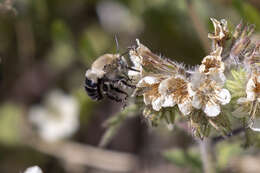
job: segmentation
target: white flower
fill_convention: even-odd
[[[38,128],[38,132],[41,138],[49,142],[53,142],[59,140],[69,137],[75,133],[78,128],[79,124],[78,119],[78,114],[79,109],[78,104],[74,98],[68,95],[66,95],[60,91],[53,91],[46,98],[44,106],[34,106],[30,109],[29,114],[29,120]]]
[[[190,95],[188,91],[188,87],[190,87],[190,85],[183,77],[179,76],[177,77],[171,77],[164,80],[160,83],[159,88],[159,92],[164,98],[166,102],[161,106],[166,107],[172,107],[176,104],[178,104],[179,109],[184,115],[188,115],[191,112],[192,108],[191,99]]]
[[[147,76],[143,78],[139,81],[137,85],[137,89],[142,88],[145,90],[143,94],[144,99],[144,103],[147,105],[152,105],[152,106],[155,111],[159,111],[163,105],[169,105],[170,103],[159,93],[158,88],[160,84],[160,82],[164,80],[165,78],[165,77],[160,75],[156,75],[154,76]]]
[[[32,166],[32,167],[27,168],[24,173],[43,173],[40,167],[36,166]]]
[[[137,85],[138,88],[147,88],[144,91],[143,95],[144,99],[144,103],[147,105],[152,105],[153,110],[158,111],[162,108],[165,107],[172,107],[178,104],[179,109],[184,115],[188,115],[191,112],[192,108],[191,99],[188,91],[189,83],[182,77],[173,77],[161,75],[156,75],[158,76],[147,76],[141,79]]]
[[[256,101],[260,102],[260,76],[256,74],[252,76],[247,83],[246,90],[247,96],[247,100],[249,101],[253,101],[258,100]]]
[[[231,95],[227,89],[223,89],[217,82],[208,78],[201,78],[204,80],[200,81],[200,85],[196,88],[193,86],[190,87],[189,90],[190,95],[192,95],[192,106],[197,109],[202,109],[206,115],[210,117],[214,117],[220,114],[221,110],[220,105],[224,105],[229,103],[231,99]]]
[[[259,114],[260,93],[260,78],[259,73],[253,72],[253,73],[249,79],[246,86],[246,97],[242,97],[237,100],[238,105],[239,104],[248,111],[251,119],[252,119],[252,123],[250,124],[249,125],[250,128],[255,131],[260,131],[260,127],[259,124],[260,120],[259,117],[256,117],[257,114]],[[240,108],[236,109],[239,110],[239,109]]]
[[[249,79],[246,86],[246,98],[242,97],[237,100],[238,104],[248,103],[249,102],[253,102],[255,101],[260,102],[260,75],[256,73],[253,73]]]
[[[199,69],[200,73],[203,73],[207,75],[217,73],[223,73],[225,68],[224,62],[222,62],[222,58],[221,55],[222,51],[222,47],[219,47],[209,55],[204,58],[201,65],[200,65]]]

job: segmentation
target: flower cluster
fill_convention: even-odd
[[[202,137],[207,136],[210,128],[213,127],[218,130],[228,131],[231,127],[228,116],[231,110],[233,103],[239,108],[232,113],[238,113],[238,110],[247,110],[244,114],[250,119],[254,121],[259,113],[260,91],[260,50],[259,52],[260,42],[253,42],[251,38],[254,29],[254,25],[245,25],[242,23],[238,24],[233,30],[229,29],[228,22],[224,19],[219,21],[211,17],[215,32],[208,34],[208,38],[212,41],[212,48],[208,55],[203,58],[200,65],[189,68],[182,64],[160,56],[154,53],[137,39],[137,46],[132,46],[129,50],[129,57],[131,64],[127,74],[135,88],[131,97],[142,99],[144,109],[143,113],[145,117],[152,121],[164,118],[164,113],[169,111],[174,114],[184,115],[185,119],[189,120],[196,136]],[[255,123],[251,123],[250,127],[255,131]],[[240,74],[241,69],[244,69]]]
[[[161,57],[153,53],[145,46],[137,40],[137,47],[130,50],[129,54],[136,70],[137,71],[129,71],[129,77],[133,78],[137,81],[135,95],[142,95],[144,104],[152,110],[151,112],[154,116],[154,111],[159,112],[165,109],[177,106],[181,114],[186,116],[187,115],[191,116],[197,111],[202,110],[207,117],[217,117],[221,112],[221,105],[229,104],[231,96],[227,89],[223,88],[226,78],[224,74],[225,68],[225,64],[222,60],[222,56],[224,40],[228,38],[227,23],[225,20],[217,21],[216,19],[212,19],[215,27],[215,33],[209,34],[209,38],[213,40],[213,49],[210,54],[203,58],[201,65],[193,70],[188,70],[182,65],[167,59]]]

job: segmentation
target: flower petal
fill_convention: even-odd
[[[144,93],[143,96],[144,101],[145,105],[147,105],[151,104],[154,97],[148,94]]]
[[[204,110],[203,110],[206,114],[207,116],[212,117],[217,117],[215,116],[219,115],[220,111],[220,106],[217,104],[207,103],[205,106]]]
[[[242,97],[237,100],[237,104],[243,104],[248,102],[247,98],[243,97]]]
[[[160,82],[159,78],[152,76],[147,76],[143,78],[138,82],[137,87],[147,87],[147,85],[151,85],[156,84]]]
[[[195,94],[193,97],[192,101],[192,105],[194,108],[199,109],[202,107],[202,103],[200,97],[197,97],[199,96]]]
[[[152,106],[155,111],[159,111],[161,108],[164,102],[165,98],[162,96],[161,96],[157,98],[152,101]]]
[[[229,103],[231,99],[231,97],[230,93],[227,89],[223,89],[217,94],[217,98],[223,106],[224,105],[225,105]]]
[[[166,95],[169,93],[167,93],[169,86],[169,81],[173,79],[172,78],[168,78],[164,80],[160,83],[160,84],[158,88],[158,92],[162,95]]]
[[[168,95],[164,97],[164,101],[163,102],[162,107],[171,107],[175,106],[176,103],[175,103],[173,98],[172,95]]]
[[[247,91],[246,94],[247,92],[247,100],[250,101],[254,101],[255,99],[255,94],[252,90],[252,92]]]
[[[254,81],[253,78],[250,78],[248,82],[246,87],[247,99],[250,101],[254,101],[255,99],[255,94],[254,90],[256,86]]]
[[[186,101],[180,104],[178,104],[178,107],[180,111],[181,111],[183,115],[187,115],[191,113],[192,109],[192,105],[190,100],[188,98]]]

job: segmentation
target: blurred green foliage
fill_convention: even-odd
[[[20,106],[10,102],[9,102],[0,106],[0,142],[5,145],[10,146],[16,146],[20,144],[20,138],[21,138],[20,134],[21,122],[23,114],[24,113]]]
[[[192,173],[197,173],[202,172],[202,164],[200,159],[200,155],[199,152],[193,149],[189,149],[188,151],[179,149],[174,149],[167,151],[163,152],[163,156],[169,161],[181,167],[188,167],[190,168]]]

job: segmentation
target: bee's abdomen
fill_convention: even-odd
[[[91,97],[91,99],[96,100],[101,100],[103,97],[100,91],[100,89],[97,83],[92,82],[92,81],[87,78],[86,77],[85,84],[85,89],[89,97]]]

